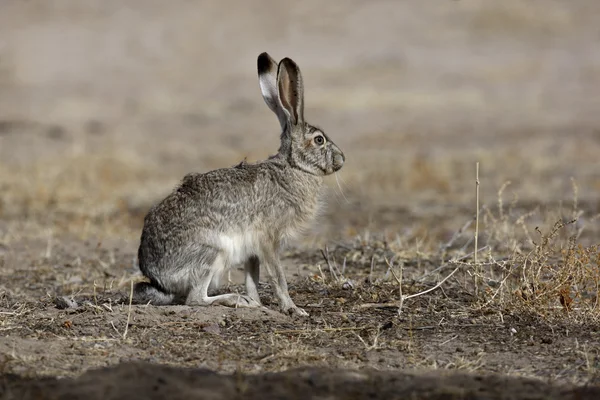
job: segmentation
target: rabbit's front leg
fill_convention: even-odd
[[[270,280],[281,309],[284,313],[293,314],[304,317],[310,315],[304,310],[296,306],[290,296],[288,291],[288,287],[284,271],[278,256],[275,252],[268,252],[263,255],[263,261],[269,273]]]

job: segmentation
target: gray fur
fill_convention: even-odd
[[[323,176],[334,173],[342,167],[345,159],[340,149],[319,129],[305,122],[303,112],[303,84],[299,68],[291,59],[285,58],[277,65],[267,53],[262,53],[257,60],[260,87],[265,101],[278,118],[282,127],[280,148],[277,154],[263,161],[255,163],[243,162],[233,167],[203,173],[189,173],[171,194],[151,209],[145,219],[138,254],[140,270],[151,281],[137,284],[135,288],[135,301],[163,305],[181,301],[191,305],[219,304],[229,306],[259,307],[261,302],[257,290],[260,267],[265,267],[282,311],[306,315],[305,311],[297,307],[290,298],[284,273],[279,257],[281,247],[310,224],[318,211]],[[209,296],[208,290],[228,268],[243,263],[245,267],[246,295],[228,294]]]

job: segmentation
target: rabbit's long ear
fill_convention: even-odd
[[[259,82],[264,101],[268,106],[277,116],[281,125],[282,130],[284,130],[287,123],[288,117],[280,101],[277,86],[277,77],[278,65],[265,51],[258,56],[257,62],[257,66]]]
[[[303,123],[304,119],[303,113],[304,109],[303,82],[300,70],[296,63],[292,60],[288,58],[284,58],[279,64],[277,79],[277,84],[279,95],[279,99],[283,108],[289,116],[291,123],[295,125]]]

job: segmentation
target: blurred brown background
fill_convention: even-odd
[[[339,237],[366,229],[399,231],[415,220],[431,225],[442,219],[457,218],[461,221],[474,215],[474,163],[481,161],[482,203],[494,208],[499,187],[509,179],[505,202],[518,195],[519,204],[558,206],[573,199],[571,176],[576,179],[578,201],[588,219],[599,212],[600,180],[600,4],[596,1],[478,1],[472,0],[425,2],[405,1],[278,1],[102,0],[3,0],[0,8],[0,226],[4,234],[19,231],[37,235],[47,229],[109,236],[109,229],[135,243],[144,211],[174,186],[184,173],[231,165],[246,157],[255,161],[278,150],[278,123],[260,97],[255,68],[257,54],[265,50],[278,59],[289,56],[299,63],[305,78],[307,118],[324,129],[347,154],[347,164],[336,179],[331,177],[330,232]]]

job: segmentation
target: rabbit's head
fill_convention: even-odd
[[[291,165],[311,174],[321,176],[331,174],[339,170],[343,166],[345,159],[343,152],[336,146],[322,130],[309,124],[305,121],[303,113],[304,109],[303,82],[300,70],[296,63],[289,58],[285,58],[278,64],[266,53],[261,53],[258,58],[257,62],[259,82],[263,97],[267,105],[277,116],[281,125],[281,146],[278,153],[287,159]]]

